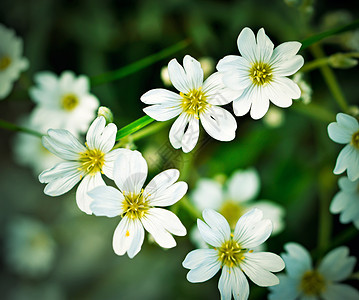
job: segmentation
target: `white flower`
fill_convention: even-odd
[[[268,239],[272,230],[272,226],[270,220],[262,219],[263,215],[259,209],[254,209],[242,216],[238,221],[232,235],[228,222],[222,215],[210,209],[204,209],[203,214],[204,221],[197,220],[198,227],[203,239],[214,248],[210,249],[199,249],[192,251],[188,254],[183,262],[183,266],[190,270],[187,275],[187,280],[193,283],[203,282],[211,278],[222,268],[222,272],[219,280],[218,287],[223,300],[230,300],[232,296],[236,299],[248,299],[249,293],[249,285],[244,273],[256,284],[260,286],[270,286],[278,284],[279,280],[272,272],[276,272],[281,271],[284,267],[284,262],[278,255],[267,252],[253,252],[251,249],[261,244]]]
[[[5,242],[5,256],[8,263],[15,271],[23,275],[40,276],[48,273],[53,265],[55,254],[55,242],[46,227],[39,221],[25,217],[16,216],[9,224],[7,230],[7,236]]]
[[[123,149],[112,149],[115,143],[117,128],[115,124],[111,123],[105,126],[106,122],[104,117],[98,117],[91,125],[87,133],[86,140],[86,146],[82,145],[69,131],[61,129],[50,129],[47,136],[42,137],[43,144],[48,150],[66,161],[59,163],[52,168],[44,171],[39,176],[40,182],[47,184],[44,190],[45,194],[52,196],[62,195],[71,189],[81,180],[81,182],[77,189],[76,196],[77,205],[80,209],[88,214],[92,213],[89,205],[92,200],[87,194],[87,192],[97,186],[105,185],[101,175],[103,172],[108,178],[113,179],[113,164],[116,158],[123,153],[131,150]]]
[[[11,91],[13,83],[19,76],[20,73],[28,68],[28,60],[22,56],[23,48],[23,43],[22,39],[16,36],[14,30],[7,28],[1,24],[0,25],[0,87],[0,99],[4,98],[9,95]]]
[[[173,147],[177,149],[181,148],[185,152],[190,152],[195,146],[198,140],[199,134],[199,120],[208,134],[215,139],[222,141],[229,141],[234,139],[237,126],[235,118],[227,111],[219,106],[229,103],[238,96],[238,92],[233,91],[225,87],[222,81],[222,75],[217,72],[211,75],[208,79],[203,82],[203,71],[199,62],[187,54],[183,61],[184,68],[178,63],[176,59],[171,60],[168,65],[168,70],[171,81],[174,86],[181,93],[177,94],[169,90],[161,89],[154,89],[147,92],[141,97],[141,101],[151,106],[145,108],[144,112],[152,118],[158,121],[165,121],[180,115],[173,124],[169,133],[169,138]]]
[[[340,222],[345,224],[346,223],[353,222],[356,228],[359,229],[359,179],[352,181],[345,177],[341,177],[338,181],[339,186],[341,190],[335,195],[331,203],[330,208],[330,212],[335,214],[340,212]]]
[[[298,84],[299,87],[301,91],[301,95],[300,98],[303,102],[304,104],[308,104],[311,102],[312,94],[312,88],[304,78],[303,73],[299,72],[293,76],[293,81]]]
[[[286,77],[295,73],[301,68],[304,62],[303,57],[297,54],[302,44],[298,42],[287,42],[280,45],[274,49],[274,45],[266,35],[263,28],[259,30],[256,39],[252,30],[248,28],[244,28],[239,35],[237,42],[238,48],[242,56],[229,55],[220,60],[217,66],[217,70],[223,74],[223,81],[229,88],[244,92],[237,98],[233,102],[234,113],[238,116],[242,116],[249,112],[253,119],[260,119],[265,115],[269,107],[270,101],[277,106],[285,108],[292,104],[292,99],[296,99],[300,97],[300,90],[297,84],[290,79]]]
[[[252,168],[247,170],[238,170],[229,178],[224,187],[216,181],[211,179],[200,179],[191,195],[191,198],[197,208],[201,211],[206,208],[210,208],[219,211],[228,221],[232,229],[234,228],[239,218],[245,213],[255,208],[259,208],[263,211],[264,217],[271,220],[273,224],[273,234],[278,233],[284,228],[284,224],[283,219],[285,211],[281,206],[273,202],[266,200],[258,201],[254,201],[259,192],[260,186],[260,181],[259,176],[256,170]]]
[[[59,78],[54,74],[50,72],[40,72],[35,75],[35,82],[38,84],[30,89],[30,96],[37,105],[34,109],[33,114],[34,123],[38,126],[44,126],[45,129],[50,128],[54,128],[65,129],[76,135],[86,132],[91,121],[95,118],[97,109],[99,105],[98,99],[93,95],[89,93],[89,81],[87,77],[83,75],[76,77],[71,71],[66,71],[61,74]]]
[[[47,150],[42,144],[42,138],[30,134],[24,133],[18,133],[15,138],[13,144],[14,158],[18,164],[25,166],[31,167],[35,175],[37,176],[45,169],[49,168],[53,166],[61,161],[61,159],[52,153]],[[21,120],[21,125],[27,128],[34,130],[39,130],[32,123],[28,118]]]
[[[286,265],[286,275],[282,274],[278,275],[280,281],[279,285],[270,288],[271,292],[269,296],[269,300],[317,300],[321,299],[326,300],[336,300],[340,299],[351,300],[355,300],[359,299],[359,292],[351,286],[345,284],[339,283],[349,277],[353,271],[356,261],[356,257],[349,257],[349,249],[344,246],[336,248],[328,253],[322,260],[317,268],[313,268],[312,264],[312,260],[308,251],[300,245],[295,243],[287,243],[285,246],[287,253],[281,255]]]
[[[184,181],[175,183],[179,177],[179,171],[175,169],[170,169],[163,172],[154,177],[144,189],[142,188],[147,176],[148,169],[147,164],[140,152],[128,150],[125,154],[119,156],[114,165],[114,180],[119,190],[113,187],[107,186],[99,186],[88,193],[94,200],[91,205],[91,209],[95,215],[111,217],[123,216],[114,233],[113,240],[113,249],[118,256],[127,253],[131,259],[140,251],[144,238],[144,228],[151,234],[156,242],[163,248],[171,248],[175,246],[176,242],[171,234],[182,236],[186,235],[186,229],[176,215],[170,211],[156,206],[162,207],[172,205],[181,199],[185,194],[187,190],[187,185]]]
[[[357,120],[353,117],[343,113],[338,113],[336,117],[337,122],[333,122],[328,125],[328,133],[330,138],[335,142],[346,145],[340,152],[336,162],[336,165],[333,172],[335,174],[340,174],[347,170],[347,173],[350,180],[353,181],[359,178],[359,125]]]

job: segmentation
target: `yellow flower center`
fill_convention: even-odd
[[[69,93],[71,94],[65,94],[61,99],[61,104],[64,110],[69,111],[71,111],[77,107],[79,103],[79,100],[77,96],[73,94]]]
[[[231,200],[226,200],[221,207],[219,212],[226,218],[231,228],[234,229],[239,218],[243,215],[244,211],[244,207],[243,207],[238,203],[235,202]]]
[[[220,248],[217,248],[219,260],[224,267],[225,265],[229,267],[237,266],[241,263],[240,262],[244,260],[244,254],[249,250],[245,248],[241,248],[241,247],[237,242],[232,239],[228,240],[228,241],[224,242]]]
[[[319,295],[324,291],[325,287],[325,281],[322,275],[318,272],[314,270],[315,271],[309,271],[305,272],[301,279],[300,286],[300,290],[306,295],[310,296]]]
[[[181,105],[184,112],[189,114],[198,116],[201,113],[206,110],[206,108],[210,106],[211,105],[207,102],[206,97],[200,87],[199,89],[195,90],[191,90],[190,92],[186,94],[180,93],[182,97],[182,101]]]
[[[102,151],[98,149],[88,149],[87,151],[80,154],[80,158],[79,160],[82,166],[78,169],[83,171],[88,175],[94,175],[98,172],[101,172],[104,164],[104,157],[105,155]]]
[[[356,132],[352,135],[351,144],[353,146],[357,149],[359,150],[359,131]]]
[[[139,219],[143,217],[147,212],[149,210],[150,206],[146,197],[143,196],[143,188],[140,193],[140,194],[127,193],[123,193],[124,197],[124,199],[122,203],[123,213],[123,214],[131,219]]]
[[[258,62],[257,62],[253,64],[249,72],[250,74],[250,78],[252,81],[254,85],[264,86],[269,83],[272,79],[273,76],[271,67],[266,63]]]
[[[10,57],[6,55],[2,57],[1,56],[0,63],[0,71],[2,71],[6,69],[11,63],[12,62]]]

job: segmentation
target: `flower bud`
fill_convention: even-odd
[[[336,53],[338,54],[331,55],[329,58],[329,65],[334,68],[346,69],[351,68],[357,65],[358,63],[358,61],[356,59],[349,57],[342,53]]]
[[[104,117],[106,121],[106,125],[113,122],[113,115],[110,109],[104,106],[100,106],[102,107],[99,107],[98,112],[98,117],[102,116]]]

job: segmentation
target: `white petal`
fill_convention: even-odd
[[[205,208],[210,208],[218,211],[224,200],[224,196],[222,191],[222,187],[217,181],[210,179],[199,179],[196,186],[191,195],[191,199],[192,199],[196,207],[202,212]]]
[[[285,266],[283,259],[278,255],[270,252],[257,252],[249,253],[249,252],[245,254],[245,261],[251,264],[256,264],[260,267],[268,271],[274,272],[278,272],[283,270]]]
[[[214,260],[218,259],[218,252],[214,249],[197,249],[188,253],[184,260],[182,264],[184,268],[191,269],[197,268],[199,266],[205,262],[209,257],[213,259],[210,260]]]
[[[246,27],[241,32],[238,37],[237,41],[237,45],[240,52],[242,56],[251,62],[255,62],[257,57],[257,46],[254,33],[253,32],[250,28]]]
[[[176,106],[174,105],[179,104],[182,98],[179,94],[173,92],[165,89],[152,89],[141,96],[141,101],[146,104],[163,104],[171,106]]]
[[[165,191],[167,189],[177,181],[179,177],[180,173],[177,169],[169,169],[167,170],[162,172],[157,175],[149,182],[144,191],[145,195],[149,194],[153,194],[157,192]]]
[[[92,123],[88,130],[87,134],[86,135],[86,140],[87,144],[90,149],[98,148],[101,139],[101,135],[104,129],[106,124],[106,120],[102,115],[101,117],[97,117]]]
[[[220,247],[225,241],[223,238],[223,237],[217,230],[213,229],[201,220],[199,219],[197,219],[197,225],[203,239],[206,243],[213,246],[214,247]]]
[[[133,235],[132,241],[127,251],[129,258],[133,258],[141,249],[144,239],[144,229],[140,221],[135,219],[136,220],[132,220],[133,228],[133,230],[129,230],[130,234],[133,233],[132,235]]]
[[[252,104],[250,112],[250,116],[255,120],[260,119],[267,113],[269,106],[269,97],[265,94],[264,89],[260,88],[261,87],[256,87],[253,95]]]
[[[237,128],[237,124],[235,119],[229,112],[222,108],[217,106],[213,106],[206,109],[206,111],[200,114],[200,119],[203,126],[207,133],[212,137],[220,141],[232,141],[235,137],[235,132]]]
[[[304,60],[302,56],[298,55],[297,55],[292,58],[284,61],[280,61],[273,65],[273,72],[275,75],[284,76],[288,76],[292,75],[298,71],[303,65],[304,64]]]
[[[133,239],[135,235],[133,221],[127,217],[125,216],[120,222],[116,228],[113,237],[113,246],[114,252],[118,255],[122,255],[126,253],[130,247],[132,243]]]
[[[182,147],[182,150],[186,153],[190,152],[195,146],[198,140],[199,134],[199,123],[198,119],[194,116],[189,115],[185,113],[182,113],[173,124],[170,130],[169,137],[171,143],[174,148],[178,149]]]
[[[351,200],[351,194],[346,193],[342,192],[338,192],[334,197],[330,205],[330,212],[334,214],[338,213],[346,209]]]
[[[77,160],[79,157],[79,153],[87,151],[86,149],[69,131],[60,129],[49,129],[48,132],[48,136],[42,136],[42,142],[44,147],[54,154],[63,159],[68,160]]]
[[[233,109],[236,116],[242,116],[248,113],[252,104],[254,98],[256,94],[257,89],[254,85],[250,85],[249,87],[245,89],[241,96],[233,101]]]
[[[231,276],[232,293],[235,300],[244,300],[248,299],[249,293],[249,286],[248,281],[245,276],[243,272],[238,268],[233,268],[232,270],[233,274]],[[223,268],[222,272],[223,272],[225,268]]]
[[[219,270],[221,266],[220,262],[218,259],[214,259],[211,257],[207,257],[207,258],[202,264],[195,268],[190,270],[187,275],[187,280],[192,283],[204,282],[213,277]]]
[[[53,167],[49,169],[43,171],[39,176],[39,181],[42,183],[47,183],[56,179],[66,177],[70,177],[75,173],[79,175],[79,179],[80,181],[81,171],[78,170],[79,166],[80,165],[76,162],[70,161],[71,162],[64,161],[66,162],[61,162],[57,164]]]
[[[221,300],[231,300],[232,298],[232,291],[233,289],[231,277],[234,276],[233,269],[235,268],[229,268],[225,265],[222,269],[221,275],[218,284],[218,288],[220,292],[221,298]],[[248,281],[246,280],[247,281],[247,285],[248,285]],[[245,300],[248,298],[244,298]]]
[[[297,278],[302,276],[305,272],[312,269],[312,261],[310,255],[306,249],[300,245],[296,243],[287,243],[284,248],[286,249],[287,253],[282,254],[282,257],[286,265],[286,271],[289,276],[293,278]]]
[[[148,197],[149,203],[154,206],[170,206],[174,204],[184,197],[188,189],[188,186],[186,182],[181,181],[171,185],[168,189],[159,191],[152,194]]]
[[[102,216],[113,217],[121,215],[123,212],[122,206],[122,202],[124,198],[123,194],[115,188],[110,186],[99,186],[89,191],[88,194],[94,201],[90,204],[90,209],[94,215],[98,216]]]
[[[290,90],[288,94],[288,88],[282,82],[274,81],[272,83],[267,85],[264,89],[266,94],[272,103],[279,107],[286,108],[292,105],[292,98],[290,95]],[[298,86],[298,88],[300,94],[300,90]]]
[[[166,121],[171,119],[175,117],[180,114],[183,110],[179,103],[175,105],[171,106],[163,105],[152,105],[145,108],[143,110],[146,114],[157,121]]]
[[[187,232],[185,227],[183,225],[179,219],[175,214],[168,210],[160,208],[151,208],[147,213],[151,215],[151,219],[155,217],[158,221],[164,228],[166,230],[172,234],[179,236],[185,236]]]
[[[351,164],[352,156],[356,155],[355,154],[355,149],[349,144],[348,144],[341,150],[337,159],[335,167],[333,171],[333,173],[337,175],[343,173]],[[353,181],[354,179],[350,178],[349,173],[348,175],[349,179]],[[354,165],[355,167],[357,166],[355,165]]]
[[[262,220],[263,214],[261,210],[257,209],[253,209],[247,213],[242,216],[238,221],[235,228],[234,235],[234,239],[244,247],[247,248],[252,248],[257,246],[261,244],[268,239],[272,231],[272,224],[270,220],[266,219]]]
[[[262,28],[258,31],[257,36],[257,42],[258,48],[257,61],[265,62],[269,61],[272,55],[273,51],[274,45],[265,33],[264,29]]]
[[[354,288],[348,285],[344,284],[331,284],[327,286],[325,290],[321,295],[322,296],[324,300],[336,300],[340,299],[351,300],[358,300],[359,298],[359,291]]]
[[[250,67],[250,62],[246,59],[244,57],[233,55],[228,55],[221,59],[220,59],[216,67],[219,72],[230,72],[248,68],[249,71]]]
[[[294,41],[290,41],[292,42],[286,42],[281,44],[274,49],[270,62],[271,65],[277,63],[277,62],[290,59],[297,54],[301,46],[301,43]]]
[[[288,276],[287,275],[279,274],[277,276],[280,282],[278,285],[273,286],[269,287],[270,292],[271,292],[268,297],[269,300],[296,300],[299,294],[299,288],[298,290],[299,281]]]
[[[248,201],[254,199],[258,195],[260,187],[260,181],[258,173],[254,168],[251,168],[247,170],[239,170],[234,173],[227,182],[228,186],[228,196],[231,200],[235,201],[242,202]]]
[[[350,129],[349,131],[348,128],[342,126],[336,122],[333,122],[328,125],[328,134],[331,139],[335,142],[337,143],[344,144],[350,143],[352,137],[352,133]]]
[[[337,248],[336,248],[331,251],[324,257],[319,266],[318,270],[327,280],[334,281],[342,281],[348,278],[353,271],[356,263],[356,258],[352,256],[349,256],[349,251],[348,247],[342,246]]]
[[[101,150],[104,153],[108,153],[114,146],[116,138],[117,130],[116,124],[110,123],[104,129],[100,137],[99,138],[98,143],[96,146],[96,148]]]
[[[190,90],[196,89],[196,90],[200,88],[203,84],[203,71],[200,63],[189,55],[184,56],[183,64],[187,77],[187,81],[189,85]]]
[[[88,214],[91,214],[92,212],[90,208],[90,205],[93,200],[87,193],[96,187],[105,185],[105,183],[102,178],[100,172],[95,173],[97,174],[91,175],[87,175],[83,178],[78,187],[76,193],[76,200],[77,204],[80,209],[81,210]]]
[[[355,220],[359,218],[359,199],[358,195],[353,195],[355,196],[352,196],[346,207],[340,216],[340,222],[345,224]]]
[[[171,248],[176,246],[176,242],[171,234],[165,229],[163,225],[158,218],[150,214],[145,214],[145,216],[141,218],[141,221],[145,229],[152,235],[155,240],[161,247],[166,248]]]
[[[168,73],[171,81],[173,85],[177,90],[186,94],[190,91],[190,87],[187,78],[187,76],[182,66],[178,63],[176,59],[173,59],[169,62],[168,67]]]
[[[125,152],[118,156],[114,164],[114,170],[113,172],[114,176],[114,180],[119,189],[124,193],[130,193],[139,194],[147,177],[148,167],[147,169],[147,164],[141,153],[137,151],[132,151],[128,152]]]
[[[342,177],[338,179],[338,184],[340,188],[340,189],[347,193],[355,193],[357,190],[359,182],[359,180],[353,181],[349,180],[347,177]]]
[[[348,164],[349,162],[347,169],[348,178],[352,181],[359,179],[359,150],[352,147],[352,156],[351,154]]]
[[[131,150],[123,148],[119,148],[121,149],[115,149],[105,154],[104,159],[104,164],[102,168],[102,171],[108,178],[113,179],[114,177],[113,175],[114,163],[118,157],[119,156],[126,153],[130,152]]]
[[[237,71],[228,71],[223,73],[223,81],[226,86],[236,91],[242,91],[252,85],[252,82],[249,75],[249,69],[245,68],[247,69],[241,69]]]
[[[222,242],[230,239],[230,234],[231,232],[230,227],[227,221],[221,214],[217,212],[212,209],[205,209],[202,214],[203,214],[203,218],[206,223],[210,226],[212,230],[218,231],[222,238],[221,237]]]
[[[350,130],[354,133],[355,131],[359,130],[359,124],[357,120],[353,117],[349,115],[342,113],[338,113],[336,117],[337,122],[342,126]]]

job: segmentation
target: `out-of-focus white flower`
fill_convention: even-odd
[[[242,116],[249,112],[253,119],[259,119],[263,117],[268,110],[270,101],[277,106],[285,108],[291,106],[293,99],[298,99],[301,93],[297,83],[286,77],[294,74],[302,67],[304,60],[302,56],[296,55],[302,44],[294,41],[284,43],[275,48],[271,40],[267,37],[263,28],[259,30],[256,39],[252,30],[248,28],[244,28],[239,35],[237,42],[238,48],[242,56],[229,55],[220,60],[217,66],[217,70],[223,74],[223,83],[233,90],[242,91],[241,95],[233,101],[233,105],[234,113],[238,116]]]
[[[334,197],[331,203],[330,208],[330,212],[335,214],[340,213],[340,222],[345,224],[351,222],[353,222],[356,228],[359,229],[359,179],[352,181],[345,177],[341,177],[338,181],[339,186],[340,190]]]
[[[9,266],[15,270],[19,274],[31,276],[42,276],[49,272],[53,265],[55,256],[55,242],[46,227],[39,221],[25,217],[16,216],[8,225],[5,245],[6,249],[5,256]]]
[[[28,60],[22,56],[23,54],[23,43],[22,39],[16,36],[14,30],[6,28],[4,25],[0,24],[0,86],[0,99],[2,99],[9,95],[12,89],[13,83],[18,78],[20,73],[28,68]]]
[[[15,160],[18,164],[32,168],[33,172],[37,177],[44,169],[48,169],[61,161],[61,159],[46,149],[42,144],[42,139],[36,136],[29,134],[20,132],[16,136],[13,143],[14,157]],[[38,130],[30,121],[28,117],[21,122],[21,125],[25,127],[34,130]]]
[[[233,229],[236,224],[238,219],[245,213],[255,208],[261,209],[264,213],[264,217],[271,220],[273,224],[273,234],[278,233],[283,229],[284,225],[283,219],[285,211],[280,205],[270,201],[253,201],[258,194],[260,187],[260,180],[257,172],[253,169],[249,169],[247,170],[239,170],[233,173],[224,187],[216,181],[211,179],[200,179],[191,195],[191,198],[196,207],[201,211],[207,208],[218,210],[227,220],[232,228]]]
[[[143,185],[147,177],[148,169],[147,164],[140,152],[130,150],[117,158],[114,167],[114,180],[119,190],[113,187],[107,186],[100,186],[87,193],[95,200],[90,204],[91,209],[95,215],[111,217],[123,216],[114,233],[113,240],[113,249],[118,256],[127,253],[131,259],[140,251],[144,238],[144,228],[151,234],[156,242],[163,248],[171,248],[175,246],[176,242],[171,234],[182,236],[186,235],[186,229],[176,215],[170,211],[156,206],[162,207],[172,205],[181,199],[187,191],[187,184],[184,182],[176,182],[179,177],[179,171],[175,169],[170,169],[160,173],[151,180],[147,186],[143,189]]]
[[[270,107],[266,115],[264,116],[263,121],[267,126],[272,128],[276,128],[280,127],[283,123],[285,118],[284,114],[282,110],[278,108],[273,106],[274,107]]]
[[[89,93],[90,86],[88,78],[82,74],[76,78],[74,73],[70,71],[65,71],[58,77],[54,74],[50,72],[40,72],[35,75],[35,81],[37,85],[30,89],[30,96],[37,105],[34,109],[32,114],[33,121],[36,126],[46,129],[50,128],[65,129],[76,135],[86,132],[91,122],[96,116],[96,111],[99,105],[98,99],[93,95]]]
[[[333,173],[336,174],[340,174],[347,170],[348,178],[352,181],[356,181],[359,177],[359,125],[357,120],[353,117],[343,113],[338,113],[336,117],[337,122],[333,122],[328,125],[328,133],[330,138],[335,142],[341,144],[346,144],[339,154],[336,163]]]
[[[76,194],[76,201],[79,208],[87,214],[91,214],[90,203],[92,200],[86,193],[97,186],[105,185],[101,175],[102,173],[112,180],[113,176],[113,165],[116,158],[123,153],[131,150],[123,149],[113,149],[115,142],[117,130],[116,125],[112,123],[105,126],[106,122],[104,117],[97,117],[91,125],[87,133],[86,140],[86,146],[82,145],[69,131],[60,129],[50,129],[47,136],[42,137],[43,144],[46,149],[66,161],[59,163],[52,168],[44,171],[39,175],[40,182],[47,184],[43,192],[50,196],[56,196],[61,195],[67,192],[71,189],[80,181]]]
[[[301,91],[300,99],[301,99],[304,104],[308,104],[311,102],[312,94],[312,89],[308,82],[304,80],[303,75],[303,73],[299,72],[293,76],[293,81],[297,83]]]
[[[277,285],[269,288],[270,290],[269,300],[320,300],[318,299],[331,300],[343,299],[348,300],[355,300],[359,299],[359,292],[351,286],[345,284],[339,283],[349,277],[353,271],[356,262],[356,258],[349,255],[349,249],[344,246],[336,248],[329,252],[322,260],[317,268],[313,268],[312,264],[312,260],[308,251],[300,245],[295,243],[287,243],[284,248],[288,252],[281,255],[286,265],[286,274],[279,274],[278,277],[281,282]]]
[[[168,66],[163,66],[161,70],[160,77],[161,75],[161,79],[165,86],[170,87],[172,85],[169,75],[168,70]]]
[[[233,233],[232,233],[229,225],[225,218],[220,214],[211,209],[204,209],[203,214],[204,222],[198,219],[197,224],[202,237],[206,243],[214,247],[209,249],[199,249],[192,251],[188,254],[183,262],[183,266],[190,270],[187,275],[187,280],[193,283],[208,281],[211,278],[221,269],[222,270],[218,285],[222,299],[226,300],[230,300],[233,294],[234,299],[248,299],[249,293],[249,285],[244,273],[256,284],[265,287],[275,285],[279,283],[278,278],[271,272],[277,272],[282,270],[285,266],[283,261],[278,255],[268,252],[253,252],[252,248],[261,244],[267,240],[271,233],[272,227],[271,221],[267,219],[262,219],[263,213],[258,209],[254,209],[244,215],[238,220]]]
[[[169,134],[169,138],[173,147],[177,149],[181,148],[185,152],[190,152],[195,146],[199,137],[199,121],[201,121],[202,125],[208,134],[215,139],[222,141],[229,141],[234,139],[237,126],[235,118],[226,110],[218,106],[229,103],[238,96],[238,92],[228,89],[222,82],[222,75],[217,72],[213,74],[207,79],[203,81],[203,71],[199,62],[187,54],[183,61],[184,68],[178,63],[176,59],[171,60],[168,65],[168,70],[171,81],[175,88],[180,91],[179,95],[173,92],[165,89],[154,89],[147,92],[141,97],[141,101],[150,105],[143,110],[146,114],[158,121],[166,121],[178,116],[171,128]]]

